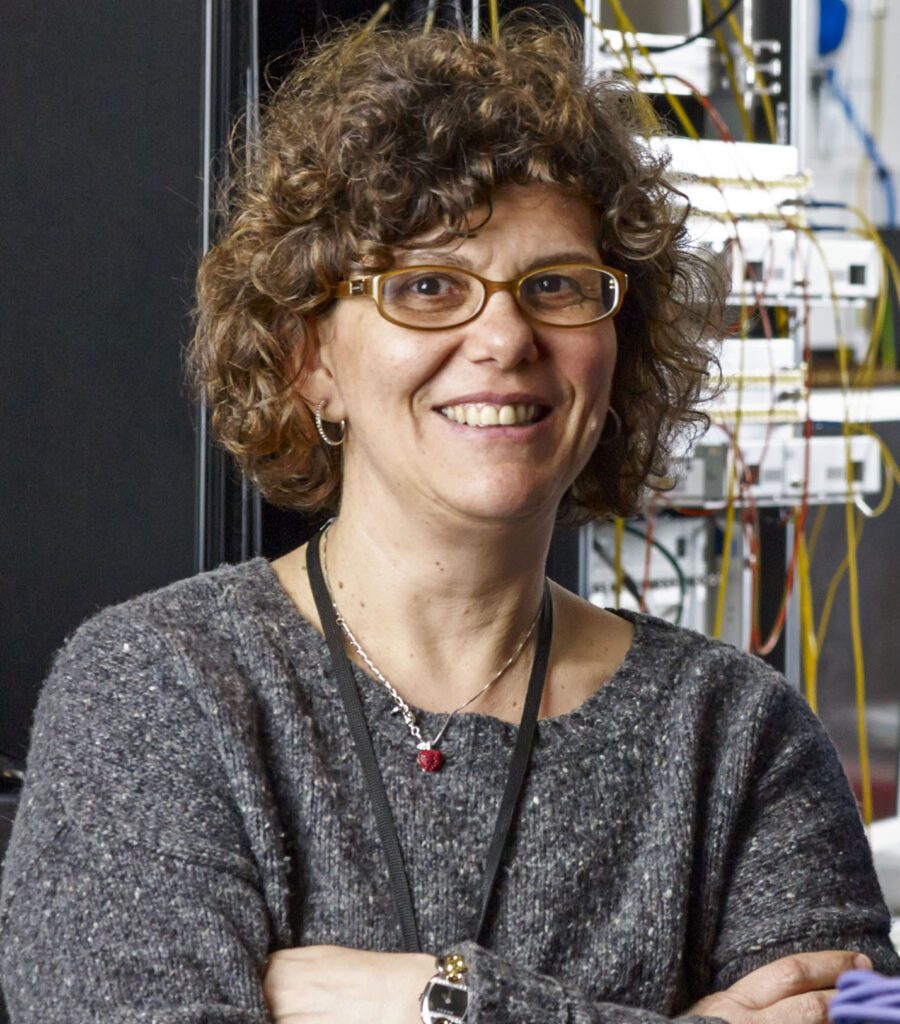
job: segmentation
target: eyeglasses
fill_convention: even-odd
[[[525,317],[543,324],[564,327],[579,327],[598,322],[616,314],[621,307],[628,285],[627,275],[618,270],[591,263],[563,263],[540,268],[511,281],[493,281],[457,267],[430,265],[404,267],[369,276],[342,281],[335,286],[334,293],[337,298],[368,296],[374,299],[382,318],[400,326],[425,330],[438,330],[462,325],[476,318],[483,310],[490,296],[499,291],[510,292]]]

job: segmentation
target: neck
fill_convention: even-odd
[[[356,513],[353,504],[346,502],[339,517],[329,529],[326,546],[326,566],[332,597],[368,656],[409,702],[434,710],[449,710],[471,697],[511,656],[531,624],[541,603],[546,556],[553,528],[552,517],[540,521],[437,523],[399,509],[379,517]],[[498,683],[496,689],[522,688],[527,676],[529,647]]]

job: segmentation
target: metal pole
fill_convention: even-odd
[[[248,143],[252,143],[258,124],[259,92],[258,16],[257,0],[204,0],[202,136],[202,215],[200,229],[200,253],[205,254],[213,243],[223,212],[217,205],[217,197],[233,173],[229,143],[233,119],[241,114]],[[209,410],[205,397],[201,397],[198,410],[196,459],[195,544],[195,568],[200,573],[224,562],[234,562],[262,553],[261,502],[254,488],[245,479],[236,479],[227,454],[215,445],[209,427]],[[246,159],[253,159],[252,144],[246,147]]]
[[[204,7],[203,30],[203,91],[201,120],[202,185],[200,239],[201,256],[207,252],[210,244],[211,196],[212,187],[211,174],[212,78],[212,62],[213,0],[206,0]],[[207,564],[206,526],[208,514],[207,494],[208,466],[207,454],[209,445],[208,422],[208,411],[206,397],[202,394],[198,414],[196,443],[195,516],[195,568],[197,572],[203,571]]]
[[[799,166],[801,170],[805,169],[808,156],[808,116],[809,62],[808,57],[809,39],[808,0],[791,0],[790,50],[790,117],[789,140],[791,145],[797,147],[799,154]]]

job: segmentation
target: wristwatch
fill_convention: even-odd
[[[463,1024],[467,1019],[468,991],[465,979],[467,968],[462,956],[458,954],[452,954],[437,960],[437,972],[429,981],[420,997],[422,1024]]]

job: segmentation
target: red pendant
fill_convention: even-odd
[[[439,770],[443,763],[443,755],[440,750],[431,748],[419,749],[417,756],[417,761],[421,769],[426,772],[435,772]]]

